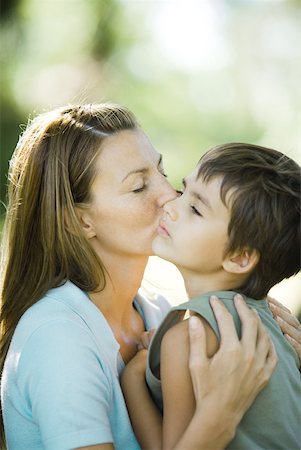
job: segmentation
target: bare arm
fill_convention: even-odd
[[[121,385],[134,431],[141,446],[144,450],[157,450],[161,449],[162,443],[162,416],[154,403],[149,393],[145,380],[145,372],[147,353],[146,349],[139,351],[135,357],[128,363],[123,372],[121,378]]]
[[[218,416],[217,408],[212,414],[207,410],[206,403],[206,398],[203,398],[197,409],[189,367],[189,339],[188,326],[190,319],[176,325],[167,332],[163,339],[161,349],[161,379],[164,409],[163,428],[163,449],[179,449],[183,448],[198,449],[223,448],[224,441],[217,438],[220,434],[224,436],[226,431],[234,427],[228,428],[225,424],[225,429],[220,433],[220,428],[216,426],[216,419]],[[210,356],[215,353],[218,347],[217,339],[211,329],[205,321],[202,320],[204,335],[203,337],[204,347],[197,350],[203,351]]]

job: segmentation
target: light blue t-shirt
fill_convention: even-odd
[[[119,346],[110,327],[101,312],[90,300],[86,294],[68,280],[63,286],[51,290],[23,315],[15,331],[4,367],[1,384],[1,397],[8,450],[65,450],[79,447],[104,443],[113,443],[115,450],[140,450],[132,429],[119,382],[119,374],[124,366],[119,350]],[[136,308],[143,316],[146,329],[157,327],[170,308],[168,302],[164,298],[154,299],[138,294],[135,299]]]

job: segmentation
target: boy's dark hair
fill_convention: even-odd
[[[222,177],[221,190],[221,199],[229,207],[231,216],[228,227],[229,241],[224,255],[246,248],[258,251],[260,256],[259,262],[244,285],[239,287],[238,291],[250,297],[257,299],[264,298],[272,286],[284,279],[298,273],[301,263],[301,231],[300,227],[301,199],[301,170],[299,165],[290,158],[275,150],[255,145],[239,143],[230,143],[212,148],[201,158],[198,176],[206,182],[216,177]],[[230,196],[230,204],[227,194],[228,192]]]

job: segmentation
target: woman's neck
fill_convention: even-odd
[[[117,323],[125,320],[132,308],[133,300],[141,284],[148,259],[146,256],[129,258],[115,257],[107,258],[103,261],[106,271],[106,286],[102,291],[89,293],[90,298],[101,311],[107,319],[108,321],[112,320]]]
[[[106,286],[101,292],[89,292],[90,298],[103,314],[112,330],[114,335],[120,346],[120,353],[125,364],[137,353],[137,345],[144,330],[144,324],[143,319],[133,306],[133,300],[141,284],[148,257],[130,258],[125,259],[119,258],[111,258],[110,263],[106,261],[105,266],[108,273],[106,277]]]

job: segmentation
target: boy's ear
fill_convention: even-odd
[[[84,209],[80,208],[75,208],[75,212],[83,232],[87,239],[89,239],[93,238],[96,234],[96,233],[94,229],[93,222],[90,217],[88,212]],[[66,228],[71,234],[75,234],[76,232],[73,227],[70,219],[65,213],[65,224]]]
[[[227,255],[223,261],[222,265],[225,271],[232,273],[239,274],[246,274],[252,271],[256,266],[258,262],[260,257],[259,252],[255,249],[249,250],[251,249],[246,249]]]

